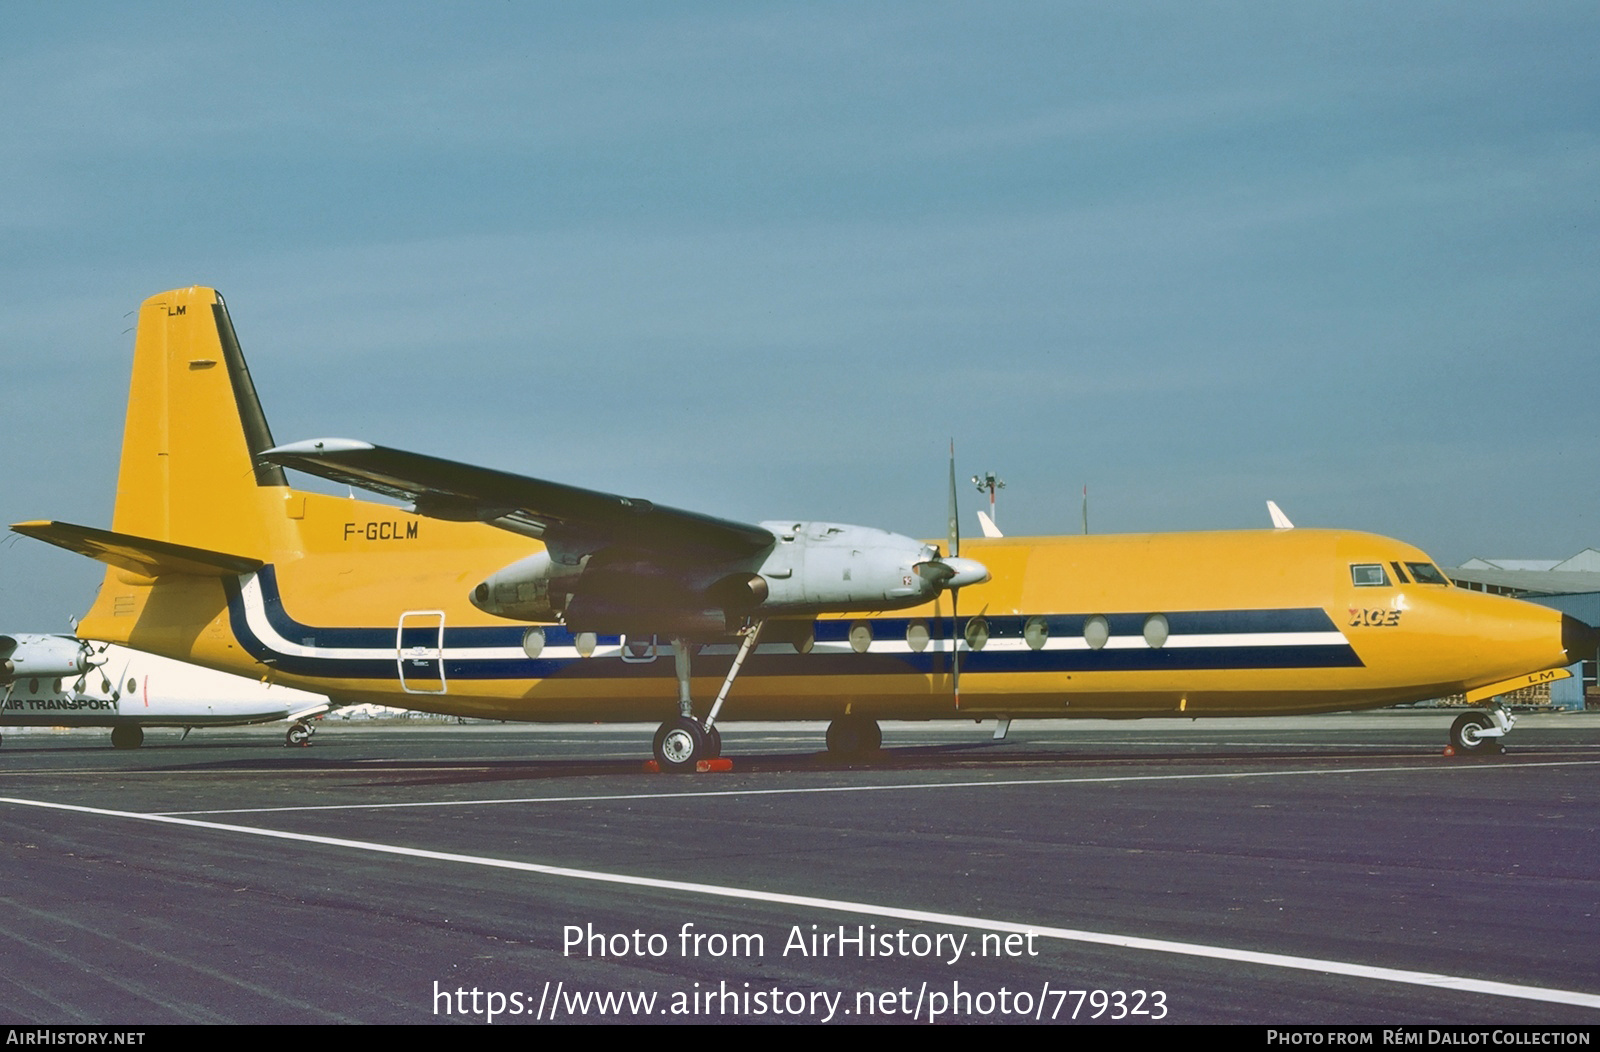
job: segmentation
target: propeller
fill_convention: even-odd
[[[959,559],[960,537],[953,438],[950,442],[948,499],[948,547],[951,560]],[[960,709],[959,680],[960,667],[959,658],[959,647],[962,636],[961,627],[957,610],[959,586],[952,583],[950,589],[953,628],[951,659],[953,697],[956,710]]]
[[[920,577],[939,588],[950,589],[953,598],[955,591],[962,587],[987,581],[990,575],[985,565],[977,560],[959,558],[960,535],[959,531],[953,444],[952,439],[950,453],[950,471],[947,537],[947,554],[941,555],[934,546],[926,549],[932,557],[916,564],[914,570]]]
[[[84,670],[74,682],[73,689],[75,693],[82,694],[86,688],[89,670],[97,668],[105,663],[108,659],[106,653],[109,643],[101,643],[97,650],[91,641],[83,639],[80,643],[80,650]],[[72,619],[74,630],[76,627],[76,618]]]
[[[104,664],[109,659],[106,653],[109,643],[100,643],[97,649],[90,640],[82,640],[80,646],[81,652],[86,668],[93,668]]]
[[[947,553],[942,555],[932,545],[924,550],[929,557],[915,565],[914,570],[921,578],[939,589],[948,590],[951,599],[952,635],[951,665],[952,687],[957,709],[959,706],[959,642],[962,636],[958,613],[957,598],[960,587],[982,583],[990,578],[989,570],[979,561],[959,557],[960,539],[953,438],[950,445],[947,532]]]

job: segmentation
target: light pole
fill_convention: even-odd
[[[979,493],[987,492],[989,499],[989,518],[992,524],[996,522],[996,491],[1005,488],[1006,483],[991,471],[981,476],[975,475],[970,478]]]

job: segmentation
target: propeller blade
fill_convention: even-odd
[[[958,557],[960,540],[956,488],[955,463],[953,441],[953,437],[950,441],[948,509],[948,550],[946,554],[951,557]]]
[[[959,647],[962,636],[959,619],[957,612],[957,599],[958,589],[950,590],[953,624],[951,658],[952,684],[954,706],[958,711],[960,707],[959,680],[960,672]]]
[[[953,582],[961,570],[954,565],[959,559],[960,538],[953,436],[950,441],[948,502],[948,559],[941,564],[950,574],[946,581],[951,599],[952,626],[951,670],[953,698],[956,710],[960,708],[959,681],[960,670],[959,647],[962,635],[957,606],[959,586]],[[983,580],[989,575],[984,569]]]

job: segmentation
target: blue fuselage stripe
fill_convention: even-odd
[[[1355,668],[1364,664],[1348,642],[1262,644],[1261,636],[1339,632],[1325,609],[1305,608],[1164,612],[1171,636],[1219,636],[1215,645],[1151,647],[1142,644],[1132,647],[962,650],[963,673],[1048,673]],[[320,650],[319,656],[283,653],[271,647],[250,628],[243,589],[236,578],[225,581],[232,632],[250,655],[284,673],[311,677],[395,681],[400,677],[396,659],[370,657],[372,651],[395,652],[396,628],[315,627],[298,622],[285,611],[273,565],[256,572],[267,624],[282,638]],[[444,661],[445,679],[521,681],[556,678],[629,680],[672,675],[671,653],[663,641],[656,661],[630,661],[576,657],[459,657],[460,650],[520,650],[528,624],[497,626],[444,627],[443,646],[454,654]],[[905,641],[909,627],[920,619],[934,641],[924,653],[758,653],[750,658],[743,675],[765,676],[945,675],[950,661],[940,644],[956,630],[953,619],[861,618],[877,641]],[[1049,639],[1082,639],[1085,623],[1093,614],[1039,614]],[[1024,639],[1030,616],[986,616],[989,642]],[[818,644],[845,644],[856,621],[827,619],[809,625]],[[1108,614],[1111,637],[1140,637],[1147,614]],[[731,664],[732,654],[700,654],[695,659],[696,676],[724,675]],[[574,634],[561,625],[542,625],[547,650],[574,646]],[[437,628],[408,628],[406,645],[432,647],[438,640]],[[437,659],[409,659],[407,677],[437,674]],[[621,637],[600,635],[599,648],[616,648]],[[339,656],[340,651],[368,651],[368,656]],[[1246,637],[1230,645],[1228,636]]]

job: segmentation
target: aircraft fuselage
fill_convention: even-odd
[[[971,540],[963,551],[989,567],[992,579],[959,592],[959,621],[952,619],[947,596],[910,609],[773,622],[742,674],[723,718],[830,718],[845,712],[885,719],[1291,714],[1373,707],[1461,692],[1568,662],[1561,614],[1538,606],[1412,579],[1408,564],[1432,565],[1424,552],[1398,541],[1357,532],[1302,529]],[[470,601],[473,587],[497,569],[537,551],[539,544],[477,523],[445,522],[366,502],[285,491],[282,506],[293,509],[301,553],[237,577],[146,579],[114,572],[81,631],[219,668],[347,698],[442,712],[512,720],[655,719],[675,708],[676,689],[665,638],[575,633],[558,624],[533,625],[488,615]],[[694,659],[695,697],[714,692],[737,648],[731,639],[702,643]],[[960,706],[951,683],[951,649],[960,650]]]

